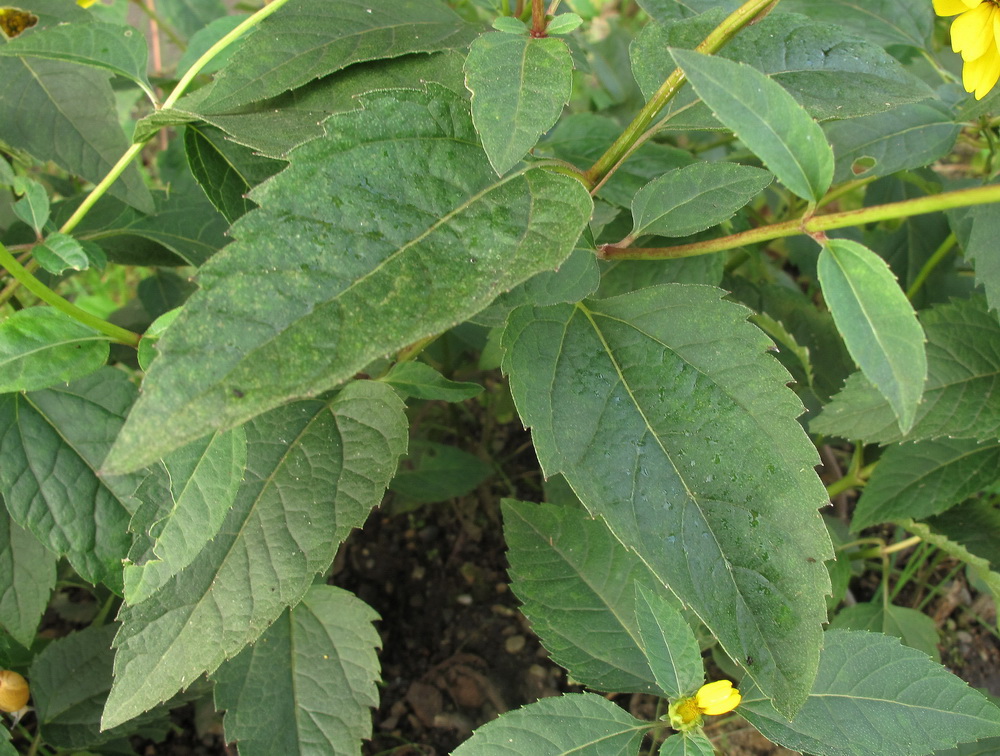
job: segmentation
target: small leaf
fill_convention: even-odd
[[[690,81],[695,90],[721,121],[739,137],[765,164],[790,191],[812,203],[822,198],[832,181],[834,166],[833,153],[820,127],[786,90],[763,74],[749,66],[691,51],[672,49],[671,53]]]
[[[36,630],[49,601],[50,595],[56,581],[56,567],[57,557],[45,548],[33,534],[22,528],[11,520],[0,497],[0,625],[18,642],[29,648],[35,639]]]
[[[773,176],[768,172],[757,168],[727,163],[695,163],[695,164],[669,172],[651,182],[637,192],[632,202],[633,224],[632,236],[646,233],[672,237],[687,236],[709,228],[730,218],[771,183]]]
[[[672,699],[694,694],[704,681],[704,669],[699,645],[690,627],[677,607],[676,602],[666,599],[662,590],[655,593],[642,585],[636,585],[636,616],[645,654],[660,690]]]
[[[494,29],[501,32],[512,34],[528,34],[528,26],[518,18],[509,16],[498,16],[491,24]]]
[[[381,380],[390,385],[404,396],[424,400],[438,400],[452,402],[461,402],[479,395],[485,390],[479,383],[450,381],[424,362],[397,362]]]
[[[453,752],[453,756],[588,756],[628,755],[637,754],[641,739],[652,724],[634,718],[618,706],[600,696],[585,693],[546,698],[501,716],[476,729],[472,736]]]
[[[69,270],[81,271],[87,269],[90,265],[90,258],[81,244],[74,237],[56,232],[48,235],[42,244],[35,247],[33,251],[34,258],[42,268],[54,275],[60,275]]]
[[[818,272],[824,296],[848,350],[865,375],[888,401],[896,417],[901,433],[906,434],[913,426],[927,375],[927,361],[924,345],[924,334],[913,309],[884,260],[862,245],[846,239],[830,239],[819,255]]]
[[[153,322],[142,336],[138,347],[137,356],[140,368],[144,371],[148,371],[150,363],[157,356],[156,343],[169,326],[181,312],[181,308],[177,307],[161,315]]]
[[[558,35],[567,34],[579,27],[583,23],[583,19],[575,13],[563,13],[552,18],[549,22],[546,28],[546,33],[550,35]]]
[[[416,503],[434,503],[462,496],[473,490],[494,472],[492,466],[466,451],[450,446],[427,441],[415,441],[411,444],[409,456],[401,462],[399,471],[389,486],[390,490]]]
[[[50,202],[45,188],[39,183],[33,180],[18,177],[15,181],[15,190],[23,196],[13,204],[13,211],[18,218],[28,225],[40,236],[50,214]]]
[[[540,136],[555,124],[570,97],[572,88],[572,57],[564,41],[553,38],[538,38],[500,33],[486,33],[473,43],[465,65],[467,86],[472,93],[472,118],[492,166],[498,175],[504,175],[512,168],[534,147]]]
[[[323,585],[311,587],[301,602],[278,618],[256,643],[222,664],[213,676],[216,682],[215,699],[217,708],[227,710],[224,722],[227,742],[238,742],[240,756],[274,756],[278,754],[321,753],[333,756],[357,756],[361,741],[371,736],[371,708],[378,706],[379,661],[375,651],[382,643],[371,623],[379,617],[368,605],[342,589]]]
[[[108,337],[52,307],[37,306],[15,312],[0,324],[0,393],[38,390],[86,376],[96,371],[107,362],[110,346]]]
[[[701,728],[687,732],[673,734],[664,741],[658,752],[658,756],[715,756],[716,752],[712,743]]]
[[[896,638],[862,631],[828,630],[817,679],[806,703],[792,721],[782,718],[756,689],[746,690],[739,712],[769,739],[790,749],[822,756],[920,756],[964,742],[1000,735],[1000,711],[982,695],[922,653],[901,645]]]
[[[100,68],[129,79],[138,84],[155,104],[157,99],[147,78],[147,49],[145,37],[131,26],[97,22],[61,24],[37,31],[0,47],[0,55],[50,58]]]
[[[971,259],[974,264],[977,283],[983,287],[991,310],[1000,310],[1000,257],[994,253],[996,239],[1000,237],[1000,204],[992,203],[987,205],[952,210],[948,214],[949,222],[957,237],[967,259]]]

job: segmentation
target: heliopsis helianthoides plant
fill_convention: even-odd
[[[963,59],[963,84],[967,92],[974,92],[976,99],[982,99],[995,85],[1000,77],[1000,10],[995,0],[933,0],[935,12],[941,16],[957,16],[951,27],[952,46],[954,51],[961,54]]]
[[[694,696],[679,699],[670,704],[668,715],[671,726],[682,733],[702,725],[704,715],[714,716],[733,711],[743,698],[729,680],[720,680],[701,686]]]

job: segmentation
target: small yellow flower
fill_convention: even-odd
[[[29,686],[25,678],[18,673],[10,670],[0,670],[0,711],[12,714],[15,724],[28,709],[27,705],[30,694]]]
[[[951,27],[952,46],[954,51],[961,54],[963,59],[963,84],[967,92],[974,92],[976,99],[982,99],[996,84],[1000,76],[1000,8],[997,0],[933,0],[934,11],[941,16],[957,16]]]
[[[668,715],[671,726],[677,731],[686,731],[702,725],[703,715],[719,715],[735,709],[741,701],[741,695],[729,680],[721,680],[702,686],[693,697],[679,699],[670,705]]]

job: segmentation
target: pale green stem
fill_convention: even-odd
[[[10,253],[4,246],[0,243],[0,266],[6,268],[11,275],[40,299],[69,315],[80,322],[93,328],[117,341],[134,347],[138,345],[140,339],[139,335],[108,322],[81,309],[53,291],[28,272]]]
[[[815,235],[830,230],[888,220],[903,218],[955,208],[1000,202],[1000,185],[988,185],[865,208],[818,216],[809,216],[753,229],[712,240],[668,247],[648,248],[633,248],[625,246],[607,245],[601,248],[600,257],[607,259],[672,259],[712,253],[802,234]]]
[[[957,243],[954,233],[950,233],[928,260],[924,264],[906,293],[908,299],[912,301],[933,270],[938,265]]]
[[[641,138],[661,110],[676,94],[686,81],[684,73],[678,68],[672,72],[608,150],[585,174],[589,184],[596,185],[620,162],[627,157],[635,143]],[[695,48],[699,52],[710,54],[717,52],[744,27],[775,3],[775,0],[748,0],[721,23]]]

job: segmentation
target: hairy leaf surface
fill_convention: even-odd
[[[201,269],[201,290],[194,295],[159,343],[160,355],[149,369],[142,397],[130,417],[108,468],[132,469],[216,428],[232,426],[291,399],[319,394],[362,370],[370,361],[469,318],[499,294],[540,271],[556,267],[569,256],[590,215],[592,203],[586,190],[577,180],[534,167],[498,180],[476,140],[466,100],[435,86],[435,95],[403,90],[365,98],[366,110],[336,115],[326,123],[328,134],[293,151],[290,167],[251,193],[261,208],[242,217],[231,232],[239,240]]]
[[[723,292],[711,287],[675,284],[654,287],[611,299],[545,308],[521,308],[511,315],[503,340],[513,396],[523,421],[532,427],[536,452],[547,476],[561,471],[592,514],[602,516],[619,539],[633,549],[663,582],[707,624],[732,658],[747,661],[748,672],[787,712],[793,712],[809,692],[818,660],[829,580],[822,561],[831,557],[829,538],[816,510],[827,498],[814,470],[815,450],[795,420],[802,407],[785,385],[789,375],[763,352],[771,342],[746,321],[746,309],[719,299]]]
[[[353,528],[361,525],[372,507],[379,502],[406,445],[406,424],[402,404],[390,387],[373,381],[352,382],[331,399],[296,402],[263,415],[247,424],[247,475],[217,537],[205,546],[193,562],[144,603],[124,607],[119,616],[122,626],[116,638],[115,681],[104,713],[103,726],[110,727],[126,721],[166,699],[256,639],[287,607],[296,604],[307,592],[316,574],[329,566],[339,544]]]
[[[0,626],[19,643],[27,648],[32,645],[39,622],[48,604],[50,595],[56,581],[56,556],[43,546],[35,536],[11,520],[0,497]]]
[[[298,605],[285,611],[256,643],[225,663],[214,673],[216,707],[227,710],[225,718],[226,742],[237,741],[241,756],[320,753],[336,756],[356,756],[362,740],[371,737],[371,708],[378,706],[379,661],[375,651],[382,643],[371,622],[380,618],[372,608],[343,589],[325,585],[312,587]]]

